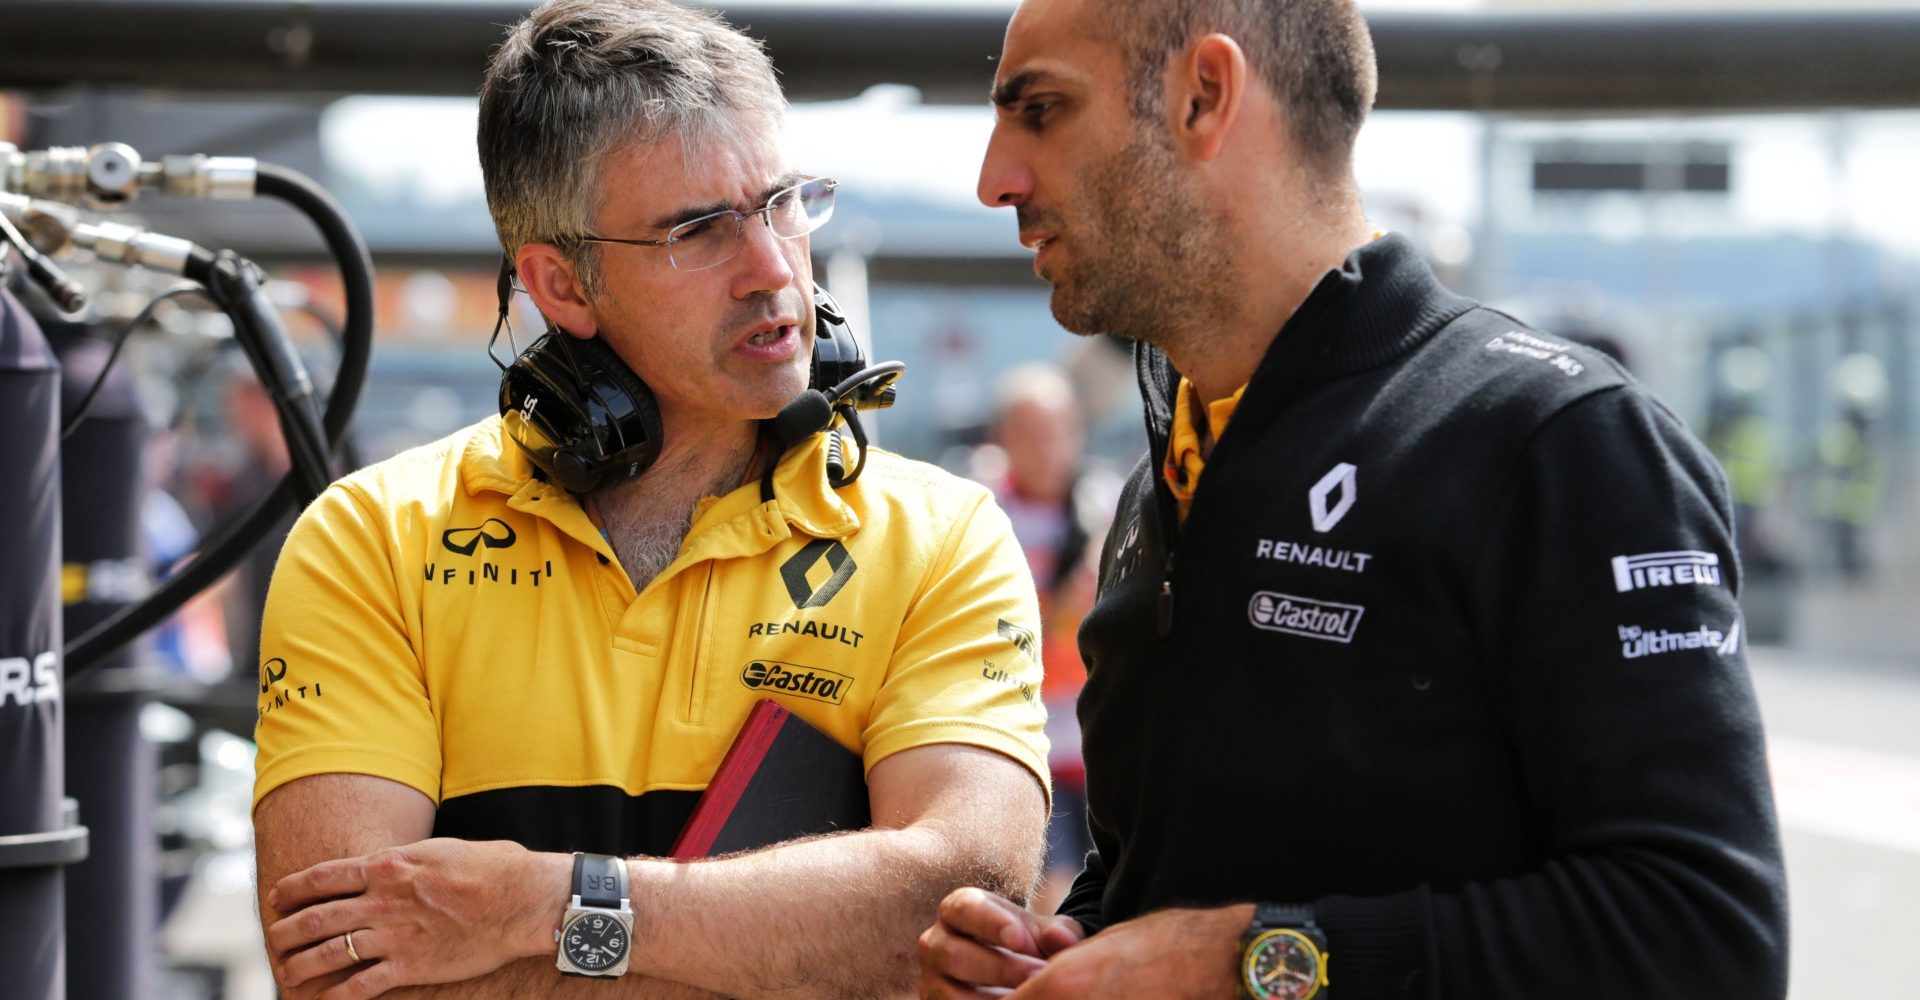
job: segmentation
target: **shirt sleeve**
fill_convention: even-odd
[[[409,634],[387,530],[353,488],[335,484],[302,514],[288,537],[277,564],[266,603],[261,638],[261,684],[258,706],[255,805],[276,787],[299,778],[326,773],[357,773],[386,778],[412,787],[438,804],[440,797],[441,758],[437,724]]]
[[[1387,897],[1336,896],[1315,903],[1329,936],[1333,988],[1343,1000],[1420,995],[1495,998],[1589,996],[1778,998],[1786,989],[1786,914],[1783,869],[1759,715],[1748,675],[1729,507],[1719,468],[1671,414],[1634,389],[1592,395],[1555,414],[1534,436],[1489,522],[1470,601],[1488,663],[1487,688],[1500,702],[1547,860],[1537,868],[1467,885],[1434,885]]]
[[[1082,872],[1074,880],[1068,892],[1057,908],[1057,915],[1073,918],[1080,925],[1085,935],[1089,937],[1105,929],[1104,902],[1109,872],[1104,859],[1104,851],[1115,849],[1111,834],[1090,814],[1088,820],[1093,846],[1085,858]]]
[[[960,743],[996,751],[1028,767],[1051,799],[1041,687],[1042,679],[1040,623],[1034,584],[1005,515],[981,489],[978,501],[960,517],[936,556],[902,624],[886,680],[876,696],[863,738],[866,769],[900,750],[937,743]]]

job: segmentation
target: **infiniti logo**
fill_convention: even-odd
[[[442,534],[442,543],[445,548],[458,554],[471,556],[482,545],[489,549],[510,548],[518,538],[511,526],[497,518],[489,518],[478,527],[449,529]]]

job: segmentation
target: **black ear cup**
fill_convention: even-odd
[[[657,459],[663,440],[663,429],[656,398],[648,385],[635,374],[604,339],[596,337],[571,343],[576,362],[586,376],[586,388],[595,431],[574,454],[595,473],[594,488],[641,475]],[[594,449],[584,449],[590,439]]]
[[[649,420],[656,426],[658,422],[657,402],[651,390],[603,338],[597,337],[576,342],[572,345],[577,360],[582,367],[590,370],[590,377],[593,382],[610,386],[617,395],[610,402],[618,404],[621,399],[630,401],[627,405],[645,421]],[[656,440],[659,436],[657,430],[650,436]]]
[[[503,370],[499,404],[506,431],[551,480],[581,495],[644,473],[659,455],[663,431],[657,401],[650,389],[600,336],[582,340],[552,327]],[[866,361],[839,305],[817,284],[812,294],[816,318],[811,390],[826,391],[867,369]],[[890,379],[854,393],[853,404],[862,410],[891,403]],[[511,262],[502,265],[498,284],[503,326],[512,290]],[[866,398],[878,392],[886,395],[883,402]]]
[[[657,458],[662,443],[662,426],[654,394],[599,337],[582,340],[552,328],[509,365],[501,382],[500,409],[506,431],[548,477],[574,493],[589,493],[611,483],[639,475]]]
[[[866,367],[866,361],[840,306],[828,292],[816,285],[813,294],[815,321],[814,351],[811,365],[810,388],[824,392]]]
[[[596,480],[590,462],[569,450],[556,450],[552,456],[552,464],[548,471],[552,479],[571,492],[580,494],[591,493],[596,486]]]

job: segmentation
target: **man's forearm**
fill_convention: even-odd
[[[628,862],[636,920],[633,961],[635,969],[742,998],[878,997],[912,995],[916,977],[915,942],[946,892],[963,885],[980,885],[1022,900],[1030,889],[1039,858],[1020,866],[994,860],[977,838],[950,836],[937,827],[921,826],[898,830],[877,829],[794,842],[755,853],[707,862],[679,863],[640,859]]]
[[[606,998],[610,995],[607,980],[562,976],[552,958],[528,958],[514,961],[485,976],[461,982],[436,986],[406,988],[381,995],[396,1000],[567,1000],[580,997]],[[634,974],[620,978],[618,995],[624,1000],[722,1000],[719,995],[677,982]]]
[[[916,974],[914,945],[943,895],[962,884],[982,885],[1019,899],[1029,890],[1034,874],[962,855],[960,846],[933,827],[872,830],[804,840],[719,860],[683,863],[638,858],[628,861],[634,921],[632,972],[614,982],[560,975],[551,955],[514,960],[485,976],[443,986],[411,988],[387,994],[412,1000],[471,1000],[618,995],[623,1000],[708,1000],[720,995],[743,998],[876,997],[911,995]],[[570,869],[566,856],[552,855],[550,868]]]
[[[327,798],[327,774],[292,783],[265,799],[255,815],[259,830],[262,920],[278,977],[296,991],[357,964],[345,936],[358,933],[363,956],[374,963],[361,995],[414,984],[454,983],[457,996],[571,995],[578,988],[595,988],[595,996],[696,997],[673,983],[742,999],[906,995],[913,988],[915,943],[942,895],[968,883],[1023,897],[1036,878],[1045,820],[1043,788],[1023,766],[986,749],[934,744],[896,753],[874,767],[867,778],[875,829],[777,845],[752,854],[686,864],[643,858],[628,861],[630,897],[636,914],[628,975],[612,983],[565,979],[551,965],[572,879],[573,859],[568,854],[532,852],[513,842],[405,837],[430,823],[430,803],[407,789],[421,814],[387,824],[380,836],[398,845],[344,857],[363,844],[347,836],[319,845],[285,837],[283,812]]]

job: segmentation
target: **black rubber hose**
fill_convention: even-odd
[[[339,321],[324,310],[310,303],[293,307],[298,311],[307,315],[322,327],[337,353],[344,339],[344,331]],[[331,442],[336,455],[348,470],[356,469],[364,465],[364,458],[357,440],[349,429]]]
[[[329,445],[312,381],[276,310],[265,294],[266,275],[249,262],[227,249],[206,259],[199,253],[190,254],[187,276],[208,290],[231,319],[235,337],[273,402],[292,469],[303,488],[299,500],[303,505],[318,497],[332,481]]]
[[[281,166],[259,163],[255,192],[285,201],[313,221],[342,274],[347,304],[340,362],[322,420],[330,448],[339,447],[364,386],[370,358],[373,329],[373,266],[366,245],[334,198],[307,177]],[[110,654],[159,623],[230,570],[288,514],[296,510],[302,491],[295,474],[291,472],[245,516],[230,521],[203,545],[198,556],[139,603],[110,618],[65,646],[65,672],[69,681],[103,663]]]
[[[373,265],[364,241],[333,197],[311,180],[293,170],[261,162],[256,188],[258,193],[286,201],[314,221],[341,270],[346,293],[346,312],[340,363],[322,422],[332,445],[342,440],[364,387],[372,345],[374,307],[373,292]]]

